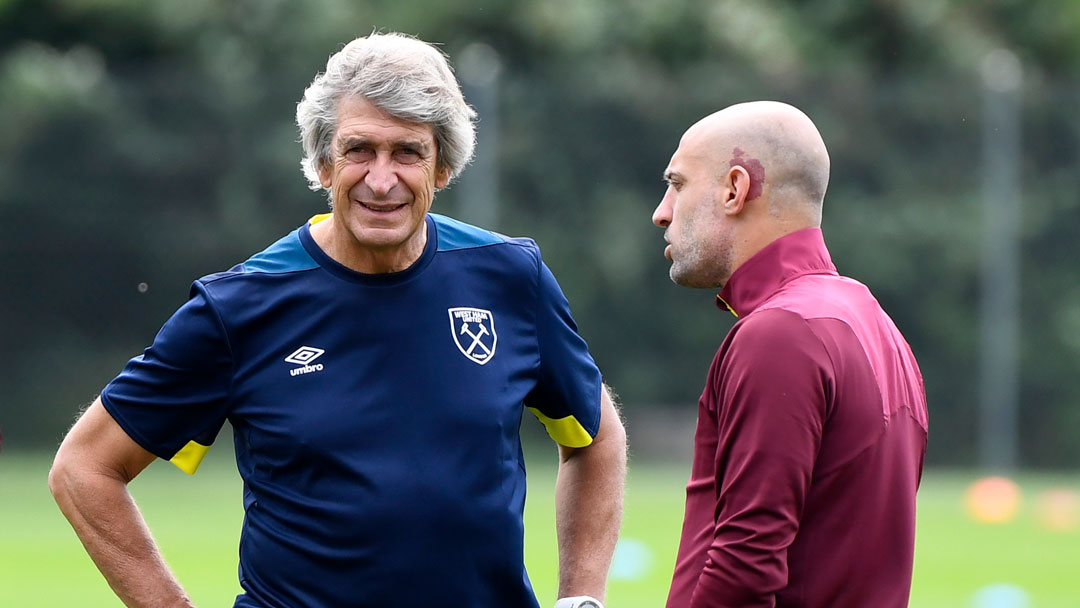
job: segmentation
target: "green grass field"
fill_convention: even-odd
[[[921,489],[917,552],[911,606],[918,608],[956,608],[973,606],[976,591],[991,584],[1011,584],[1025,589],[1030,603],[983,604],[997,608],[1072,608],[1080,605],[1080,530],[1052,531],[1039,521],[1039,499],[1046,490],[1057,487],[1080,492],[1080,476],[1023,475],[1019,480],[1024,496],[1019,516],[1007,524],[978,524],[966,515],[962,496],[973,474],[929,471]],[[50,498],[45,482],[50,455],[3,454],[0,458],[0,608],[79,606],[89,608],[120,605],[94,567]],[[199,606],[229,606],[239,589],[236,582],[236,545],[241,517],[240,484],[225,450],[215,450],[201,471],[191,479],[165,463],[157,462],[133,483],[132,490],[171,564]],[[654,608],[663,605],[679,534],[686,467],[632,462],[622,539],[609,586],[608,605],[612,608]],[[526,513],[526,561],[542,606],[553,604],[556,588],[556,558],[553,509],[554,454],[550,457],[530,455],[530,490]]]

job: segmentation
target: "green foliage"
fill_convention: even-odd
[[[929,458],[932,463],[973,463],[981,229],[981,61],[990,48],[1011,47],[1024,63],[1024,181],[1021,454],[1028,466],[1061,467],[1080,459],[1076,430],[1078,327],[1076,272],[1071,249],[1080,209],[1075,192],[1080,121],[1076,116],[1079,4],[1000,0],[861,2],[838,0],[547,2],[456,0],[429,3],[354,1],[11,0],[0,4],[0,277],[12,293],[0,301],[2,362],[10,378],[0,421],[10,444],[52,444],[83,404],[150,340],[164,319],[184,300],[191,279],[236,264],[326,206],[301,178],[293,112],[304,87],[342,43],[377,28],[405,31],[439,43],[455,60],[475,41],[493,47],[502,62],[496,108],[481,108],[481,131],[499,126],[495,156],[499,207],[495,230],[536,237],[563,286],[606,377],[623,395],[631,419],[636,408],[668,404],[693,407],[710,358],[733,319],[714,309],[711,294],[680,289],[667,282],[660,232],[648,220],[663,191],[660,176],[684,129],[703,115],[734,102],[766,97],[793,102],[816,120],[830,148],[834,170],[823,225],[838,268],[870,285],[912,343],[924,369],[933,419]],[[461,183],[438,195],[436,210],[470,220],[468,170]]]

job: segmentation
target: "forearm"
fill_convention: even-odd
[[[603,600],[607,576],[620,528],[626,468],[626,441],[621,422],[605,391],[605,406],[601,430],[593,444],[588,447],[567,453],[561,461],[556,489],[556,516],[559,545],[559,597],[587,595]]]
[[[88,553],[111,587],[126,606],[145,608],[172,608],[193,606],[183,589],[166,565],[137,507],[128,491],[124,480],[105,474],[70,468],[62,464],[55,466],[50,475],[50,487],[61,510],[73,527]]]
[[[762,591],[763,588],[775,587],[775,584],[767,579],[767,575],[760,575],[756,573],[742,573],[737,577],[719,575],[717,566],[705,569],[699,579],[687,608],[772,608],[776,603],[776,593]],[[716,553],[710,552],[710,557]]]

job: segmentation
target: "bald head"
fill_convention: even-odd
[[[813,123],[803,112],[787,104],[770,101],[755,101],[731,106],[707,116],[687,130],[680,145],[694,148],[716,167],[718,174],[722,174],[737,166],[743,167],[751,178],[747,201],[762,197],[767,200],[770,214],[777,218],[814,226],[820,226],[821,209],[829,177],[829,157],[822,137]]]
[[[665,229],[665,256],[672,262],[670,276],[677,284],[694,287],[722,287],[741,264],[774,240],[799,230],[820,226],[822,204],[829,178],[829,158],[821,137],[811,120],[798,109],[783,103],[763,101],[734,105],[704,118],[686,131],[664,174],[669,186],[652,216],[653,223]]]

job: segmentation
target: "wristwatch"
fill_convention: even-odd
[[[578,596],[561,598],[555,603],[555,608],[604,608],[603,604],[598,599],[588,596]]]

